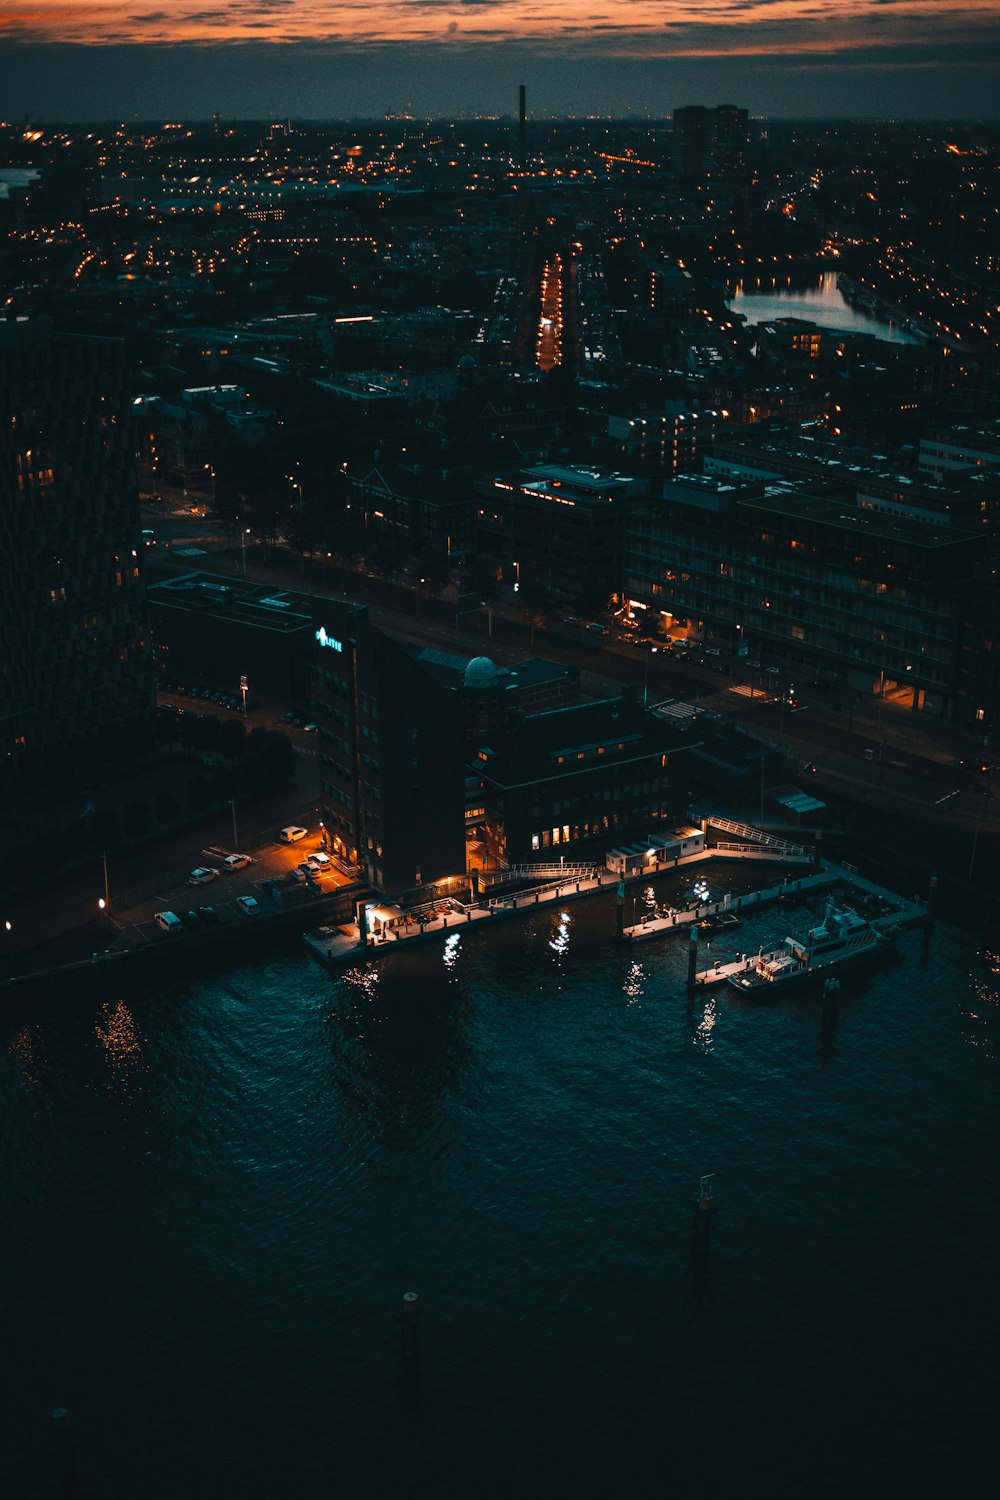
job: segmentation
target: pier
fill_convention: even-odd
[[[781,900],[840,885],[853,886],[864,898],[875,897],[888,908],[879,925],[899,925],[925,920],[926,909],[860,877],[854,868],[823,861],[817,869],[812,850],[721,819],[706,819],[702,825],[704,836],[725,836],[708,847],[703,843],[686,855],[672,852],[677,845],[667,843],[642,855],[647,862],[639,868],[630,860],[639,858],[639,851],[612,851],[616,869],[581,869],[539,885],[466,903],[450,896],[405,909],[386,901],[359,902],[356,921],[323,927],[303,937],[312,954],[327,967],[337,967],[350,960],[461,931],[483,923],[516,916],[545,907],[558,906],[614,888],[622,898],[626,886],[644,883],[656,876],[717,860],[736,860],[792,866],[794,872],[758,890],[695,903],[620,929],[622,942],[633,943],[669,936],[713,917],[741,914]],[[744,965],[742,958],[735,964],[716,966],[693,975],[696,986],[720,982]]]
[[[780,895],[835,885],[846,888],[864,900],[871,898],[891,904],[891,909],[874,919],[874,924],[884,932],[921,924],[927,920],[928,913],[926,905],[899,896],[863,877],[850,865],[835,865],[824,861],[822,869],[810,877],[766,891],[752,893],[742,898],[744,911],[748,905],[761,905],[764,901],[777,899]],[[728,962],[716,961],[710,968],[694,974],[694,987],[704,987],[725,983],[730,977],[747,969],[761,955],[752,953]]]

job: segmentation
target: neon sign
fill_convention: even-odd
[[[321,647],[327,647],[339,652],[343,652],[343,645],[341,641],[329,635],[324,627],[321,626],[315,633],[315,638]]]

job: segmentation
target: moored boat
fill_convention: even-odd
[[[788,936],[780,948],[766,953],[762,952],[749,961],[746,968],[730,975],[727,982],[738,992],[758,996],[817,982],[851,969],[869,965],[894,949],[893,940],[881,931],[871,921],[829,899],[822,923],[810,930],[804,940]]]

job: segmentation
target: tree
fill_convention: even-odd
[[[151,829],[153,821],[151,809],[148,802],[143,798],[136,797],[129,801],[125,809],[125,826],[129,836],[133,838],[140,838],[146,835]]]
[[[105,850],[114,849],[120,844],[122,837],[122,822],[117,806],[105,804],[97,807],[92,822],[92,847]]]
[[[417,558],[417,566],[419,575],[418,586],[421,581],[431,593],[441,593],[451,580],[451,565],[443,545],[439,542],[429,541],[424,543]]]
[[[495,557],[481,553],[472,557],[466,566],[463,579],[470,593],[479,593],[483,599],[488,601],[496,598],[499,591],[500,565]]]
[[[213,797],[213,790],[209,778],[203,774],[199,773],[190,779],[187,790],[187,798],[192,811],[198,814],[204,813],[211,804]]]
[[[172,790],[165,788],[156,796],[155,808],[157,821],[162,825],[174,822],[178,815],[178,807],[176,798]]]
[[[228,759],[233,761],[238,760],[245,750],[247,741],[246,727],[240,718],[231,718],[223,722],[219,733],[218,746],[220,753]]]

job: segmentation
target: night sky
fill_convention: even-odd
[[[0,67],[4,81],[1,108],[8,119],[158,119],[284,115],[325,118],[513,113],[518,83],[528,85],[530,112],[543,115],[667,114],[680,103],[732,101],[761,115],[996,118],[1000,111],[1000,7],[997,0],[631,0],[354,0],[329,5],[317,0],[125,0],[115,5],[79,0],[14,0],[0,9]]]

